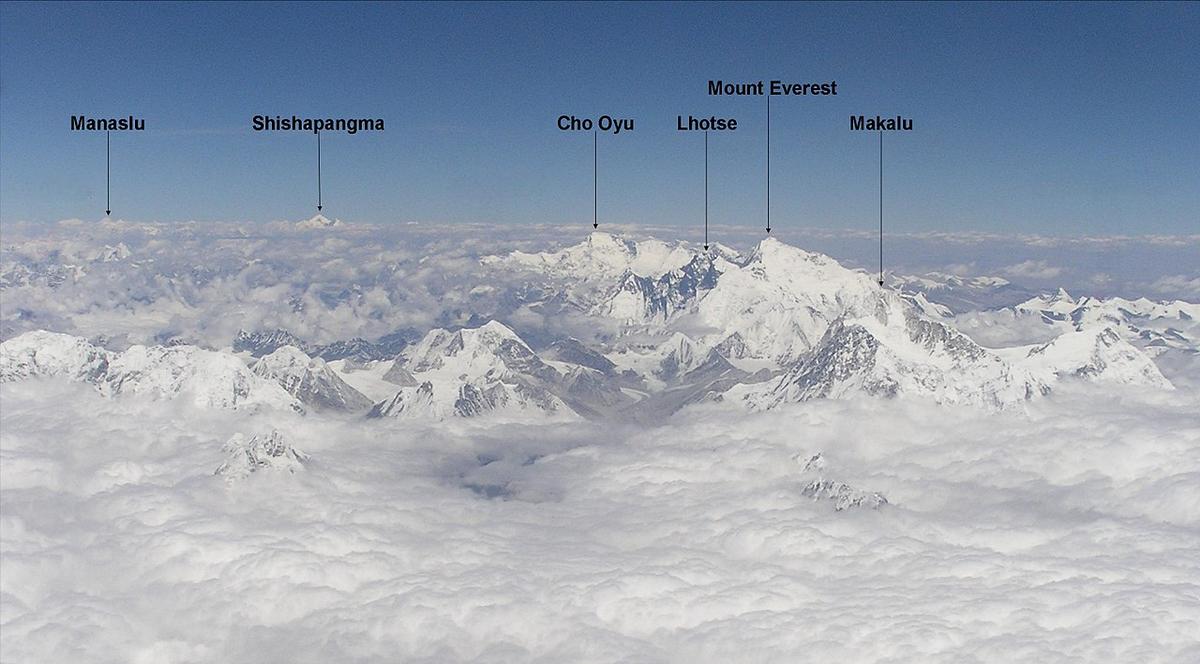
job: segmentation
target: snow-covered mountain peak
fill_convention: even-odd
[[[697,323],[712,331],[697,340],[713,347],[736,335],[738,341],[735,355],[767,359],[787,363],[797,358],[819,340],[828,324],[835,319],[880,315],[880,309],[898,304],[898,297],[880,288],[868,275],[844,267],[828,256],[803,250],[772,238],[760,242],[743,266],[725,269],[697,306]]]
[[[598,254],[613,253],[630,255],[637,252],[636,243],[628,239],[618,237],[608,232],[594,231],[588,235],[581,244],[590,251]]]
[[[1065,315],[1076,309],[1079,304],[1065,289],[1060,287],[1055,294],[1047,295],[1041,295],[1030,299],[1020,304],[1016,305],[1015,309],[1029,311],[1047,311],[1062,315]]]
[[[118,355],[109,365],[101,391],[110,394],[138,394],[154,399],[168,399],[186,395],[198,406],[231,409],[255,409],[266,407],[303,412],[303,407],[280,386],[256,375],[236,356],[191,346],[151,346],[135,345]]]
[[[226,460],[214,471],[214,475],[223,476],[228,481],[242,480],[256,473],[265,472],[273,472],[293,474],[303,470],[309,458],[307,454],[287,444],[282,434],[277,430],[272,429],[268,434],[252,436],[248,441],[243,434],[237,433],[226,442],[222,449],[227,455]]]
[[[57,376],[76,381],[93,382],[103,378],[114,355],[80,337],[40,330],[25,333],[0,344],[0,381],[11,381],[37,376]]]
[[[319,213],[308,219],[300,221],[295,224],[295,228],[305,230],[331,228],[343,226],[345,224],[339,219],[330,219]]]
[[[99,251],[94,254],[92,260],[98,262],[118,262],[130,257],[132,253],[128,246],[123,242],[118,242],[115,246],[111,245],[104,245]]]
[[[844,267],[836,260],[824,254],[808,251],[772,238],[766,238],[758,244],[746,262],[745,267],[761,278],[783,285],[787,285],[791,290],[809,292],[815,289],[826,289],[830,286],[840,287],[850,285],[857,288],[862,286],[871,287],[875,282],[867,275]]]
[[[391,398],[375,404],[369,415],[373,417],[433,418],[470,417],[485,415],[575,417],[575,413],[549,389],[559,383],[561,375],[536,355],[514,331],[498,321],[491,321],[479,327],[463,329],[452,332],[442,329],[433,330],[395,361],[388,374],[404,371],[405,383]]]
[[[455,375],[477,377],[486,375],[490,372],[502,372],[508,369],[510,364],[523,368],[531,363],[540,362],[530,348],[512,329],[497,321],[490,321],[477,328],[465,328],[452,332],[442,329],[436,329],[430,332],[419,342],[405,351],[403,359],[407,369],[415,374],[437,370],[449,371]]]
[[[483,264],[545,272],[553,276],[568,276],[581,279],[601,277],[608,278],[630,271],[639,276],[656,277],[687,264],[697,253],[680,244],[671,244],[655,239],[638,240],[596,230],[578,243],[553,252],[528,253],[518,251],[502,256],[491,256],[483,259]]]
[[[828,256],[814,252],[810,252],[794,245],[789,244],[774,237],[767,237],[759,241],[749,255],[747,262],[759,261],[763,263],[780,260],[813,260],[832,261]]]
[[[1148,356],[1126,341],[1112,327],[1097,327],[1063,334],[1050,342],[1033,348],[1017,364],[1045,380],[1073,377],[1108,383],[1147,386],[1170,390],[1174,387]]]
[[[365,411],[371,407],[372,401],[343,381],[322,359],[311,357],[295,346],[285,345],[258,360],[253,367],[253,372],[260,377],[276,382],[290,394],[305,404],[322,410],[355,411]]]
[[[525,342],[510,328],[497,320],[491,320],[476,328],[465,328],[455,333],[461,339],[466,346],[475,343],[495,349],[505,341],[515,342],[527,348]]]
[[[838,319],[830,324],[812,350],[800,356],[778,380],[757,385],[739,386],[729,391],[728,397],[743,400],[753,408],[772,408],[783,404],[819,398],[846,398],[864,394],[884,397],[917,396],[945,404],[966,404],[998,409],[1009,408],[1047,390],[1047,386],[1024,370],[1016,369],[999,357],[983,349],[945,324],[921,318],[911,308],[904,316],[889,315],[884,320],[868,317],[854,320]]]
[[[290,372],[317,364],[324,366],[324,361],[312,358],[294,345],[286,345],[263,357],[255,364],[256,371],[261,368],[275,372]]]

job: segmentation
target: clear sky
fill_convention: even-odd
[[[1200,4],[539,4],[4,4],[0,12],[0,221],[103,217],[105,202],[105,136],[68,130],[71,114],[145,117],[148,130],[112,138],[112,216],[139,221],[299,219],[316,213],[316,137],[305,133],[255,133],[249,127],[253,114],[384,118],[386,132],[323,136],[323,194],[326,214],[354,221],[590,223],[592,212],[592,136],[558,131],[559,114],[632,116],[634,132],[599,138],[599,215],[604,222],[697,225],[703,220],[703,135],[675,131],[677,114],[736,116],[739,130],[710,137],[710,218],[714,224],[762,226],[765,216],[765,99],[708,97],[707,80],[838,81],[838,96],[772,99],[772,224],[873,230],[878,217],[878,136],[848,129],[849,114],[901,114],[914,120],[915,131],[885,136],[886,215],[889,229],[1087,234],[1200,233]]]

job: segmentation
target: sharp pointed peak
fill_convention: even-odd
[[[773,237],[765,237],[759,240],[751,251],[748,257],[748,261],[761,260],[766,256],[791,250],[797,252],[808,253],[803,250],[788,244],[772,236]]]

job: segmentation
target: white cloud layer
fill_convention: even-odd
[[[1200,559],[1200,418],[1187,409],[1195,394],[1066,391],[1021,413],[986,413],[900,401],[817,402],[750,417],[716,406],[685,411],[668,427],[646,431],[584,425],[482,427],[205,411],[187,405],[104,399],[79,385],[30,381],[3,385],[3,648],[6,661],[96,661],[710,661],[1188,661],[1200,656]],[[221,446],[234,432],[261,433],[274,427],[311,456],[303,473],[257,474],[232,484],[211,473],[226,458]],[[889,506],[841,511],[803,496],[803,462],[819,451],[826,461],[825,477],[886,495]]]

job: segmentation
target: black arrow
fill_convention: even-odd
[[[878,281],[880,286],[883,286],[884,282],[883,253],[883,134],[881,129],[879,135],[879,277]]]
[[[770,209],[770,95],[768,94],[766,98],[767,105],[766,116],[766,233],[770,234],[771,230]]]
[[[593,133],[594,137],[594,204],[594,216],[593,229],[598,228],[598,134],[595,130]]]
[[[709,248],[708,235],[708,131],[705,131],[704,174],[704,203],[705,207],[704,226],[704,248],[707,252]]]
[[[317,207],[318,211],[322,211],[321,172],[321,148],[320,131],[317,131],[318,161],[318,203]]]
[[[106,216],[111,216],[111,188],[110,184],[111,178],[111,144],[110,131],[106,131]]]

